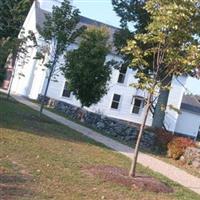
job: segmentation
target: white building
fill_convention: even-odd
[[[146,95],[144,91],[139,91],[129,85],[137,81],[134,76],[135,73],[131,68],[124,72],[113,68],[111,79],[109,83],[109,92],[103,97],[99,103],[88,108],[89,111],[96,112],[112,117],[137,123],[140,123],[143,118],[143,99]],[[37,48],[31,48],[28,53],[27,62],[22,64],[20,59],[16,64],[16,68],[13,83],[12,92],[21,95],[23,95],[31,99],[37,99],[38,95],[44,93],[44,89],[46,84],[46,74],[49,72],[41,61],[33,59],[37,53]],[[181,126],[181,122],[185,116],[179,117],[178,113],[174,110],[170,109],[170,105],[179,109],[181,105],[182,98],[184,93],[184,88],[181,86],[186,84],[186,77],[180,77],[173,80],[168,102],[168,107],[166,113],[165,124],[169,131],[175,131],[186,134],[190,134],[190,129],[188,130]],[[47,96],[57,100],[66,102],[76,106],[80,106],[80,102],[68,91],[66,81],[63,75],[59,74],[57,78],[57,82],[51,81],[48,91]],[[51,4],[46,11],[45,1],[40,0],[40,4],[35,2],[32,7],[28,15],[24,24],[24,27],[26,31],[32,30],[39,39],[39,34],[36,27],[42,24],[45,19],[45,14],[51,10]],[[105,26],[105,24],[85,17],[81,17],[80,24],[88,25]],[[120,57],[113,51],[107,56],[108,61],[110,59],[120,60]],[[109,25],[106,25],[110,31],[111,37],[116,29],[116,28]],[[150,114],[147,121],[147,125],[152,125],[152,115]],[[72,44],[69,48],[77,48],[78,44]]]
[[[190,136],[196,138],[197,136],[200,140],[200,96],[186,95],[184,95],[183,98],[180,110],[181,112],[181,113],[178,118],[176,125],[176,127],[175,132]]]

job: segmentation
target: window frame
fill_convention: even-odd
[[[143,109],[145,105],[145,99],[143,97],[137,96],[133,96],[132,101],[131,105],[132,103],[131,110],[131,114],[138,115],[140,115],[141,114]],[[136,100],[140,100],[140,106],[135,105]],[[139,110],[138,111],[137,113],[132,111],[134,111],[134,108]]]
[[[67,98],[67,99],[71,98],[72,92],[71,92],[67,89],[66,88],[66,84],[68,84],[68,81],[65,81],[64,84],[63,89],[61,95],[62,98]],[[64,91],[67,90],[68,90],[69,94],[69,96],[64,96]]]
[[[121,68],[119,71],[119,73],[117,81],[118,84],[124,84],[125,82],[126,77],[127,69],[124,70],[124,68]],[[122,82],[118,81],[120,80],[120,76],[122,76],[122,80],[124,80]]]
[[[114,93],[112,97],[111,106],[110,104],[110,109],[117,110],[119,110],[121,101],[122,95]],[[114,100],[115,95],[118,95],[119,96],[119,100]],[[117,108],[112,107],[113,103],[117,103],[117,105],[118,103]]]

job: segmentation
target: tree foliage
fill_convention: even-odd
[[[145,34],[148,30],[147,29],[148,24],[152,22],[152,17],[150,17],[151,13],[146,10],[145,7],[148,1],[144,0],[112,0],[115,12],[121,17],[121,24],[122,30],[121,30],[115,34],[115,45],[120,49],[127,45],[127,40],[134,39],[138,40],[135,38],[137,34],[141,33]],[[160,92],[158,96],[156,107],[152,109],[154,116],[153,123],[153,127],[157,127],[160,128],[164,125],[165,109],[162,109],[167,107],[168,98],[169,94],[169,90],[164,89],[171,84],[172,78],[172,74],[171,77],[165,78],[161,83],[163,87],[161,87]],[[154,70],[152,62],[153,58],[153,54],[146,54],[145,58],[142,61],[149,64],[144,67],[137,68],[138,74],[146,74],[151,76]],[[132,60],[134,55],[130,52],[125,54],[120,52],[124,60],[124,66],[127,67],[133,65]],[[154,48],[153,43],[140,42],[136,44],[144,51],[149,48]],[[165,22],[165,17],[164,12],[167,10],[163,10],[162,17],[159,18],[157,23],[154,24],[155,28],[159,25],[159,22]],[[188,71],[188,75],[197,76],[196,70]],[[165,77],[167,72],[164,70],[158,75],[164,77]],[[178,13],[175,13],[171,20],[173,21],[173,18],[177,17]],[[198,33],[197,26],[195,32],[194,34]],[[174,42],[174,51],[177,47]],[[129,27],[135,27],[130,31]],[[190,1],[186,2],[189,4]],[[183,26],[179,28],[184,28]]]
[[[128,24],[131,23],[134,25],[134,29],[133,31],[137,33],[140,32],[144,32],[145,28],[147,25],[149,21],[149,15],[144,8],[146,1],[147,0],[112,0],[112,3],[114,7],[114,9],[117,14],[121,19],[120,21],[121,23],[121,27],[124,28],[128,28]]]
[[[93,27],[89,27],[84,33],[81,38],[81,40],[79,48],[66,54],[66,68],[64,72],[66,78],[69,82],[69,88],[77,98],[81,102],[82,106],[86,106],[88,107],[99,102],[100,99],[106,94],[107,90],[107,83],[110,79],[111,69],[109,66],[109,62],[106,62],[106,57],[109,52],[108,40],[109,36],[108,30],[104,27],[100,28]]]
[[[64,0],[61,4],[61,6],[53,6],[52,13],[46,15],[46,19],[42,28],[40,28],[40,32],[42,36],[46,42],[51,43],[53,38],[57,43],[56,48],[56,52],[55,56],[60,56],[65,51],[67,46],[71,44],[79,34],[80,29],[76,29],[77,25],[80,20],[79,11],[78,9],[74,9],[73,7],[68,0]]]
[[[138,88],[145,90],[149,93],[146,109],[145,116],[147,116],[151,106],[153,105],[153,96],[158,89],[158,88],[167,89],[167,85],[161,83],[173,75],[178,76],[186,74],[196,70],[200,65],[200,42],[199,38],[200,30],[200,0],[187,0],[189,1],[181,0],[149,0],[144,7],[150,16],[150,22],[146,28],[146,32],[142,33],[136,34],[134,39],[128,41],[127,45],[123,50],[125,53],[132,54],[132,59],[131,64],[137,71],[138,69],[137,77],[139,81],[135,86]],[[141,126],[140,132],[135,150],[135,153],[132,167],[130,175],[135,175],[135,168],[140,140],[143,132],[144,126],[146,122],[146,117]],[[153,69],[148,73],[143,73],[143,69],[151,67]],[[147,62],[147,58],[152,57],[152,62]],[[144,48],[141,48],[141,43]]]
[[[131,65],[138,69],[138,76],[144,85],[144,87],[140,84],[141,89],[148,89],[146,86],[146,79],[151,80],[157,85],[161,86],[162,80],[169,75],[175,75],[177,76],[188,73],[196,69],[200,65],[199,54],[200,42],[198,38],[200,33],[199,29],[200,20],[199,1],[189,1],[179,0],[171,2],[172,1],[160,1],[152,0],[147,2],[145,8],[151,16],[151,23],[146,27],[147,32],[142,34],[136,34],[134,39],[129,41],[127,46],[124,50],[127,54],[131,53],[133,57]],[[139,70],[142,69],[149,68],[150,65],[153,71],[150,73],[143,73]],[[146,61],[149,57],[153,58],[151,63]],[[143,48],[141,48],[141,44],[144,44]]]
[[[17,50],[18,52],[19,46],[17,46],[21,43],[21,39],[17,38],[20,31],[21,30],[25,19],[31,6],[32,2],[31,0],[11,0],[13,1],[7,0],[1,0],[0,3],[0,83],[4,80],[5,76],[5,65],[9,54],[12,54],[13,63],[13,65],[16,58]]]
[[[146,3],[146,0],[112,0],[112,2],[114,9],[117,14],[121,19],[120,21],[121,23],[121,29],[115,33],[114,41],[115,45],[123,59],[122,67],[126,68],[131,66],[131,61],[133,57],[133,56],[130,52],[130,54],[122,52],[121,49],[125,47],[127,45],[127,41],[131,39],[134,39],[136,34],[141,33],[145,33],[146,31],[146,27],[150,21],[150,17],[149,14],[144,7]],[[144,72],[142,73],[148,73],[151,69],[151,65],[149,65],[149,68],[141,69],[139,70]],[[149,56],[146,60],[147,62],[151,62],[152,58]],[[141,48],[145,48],[146,44],[141,43],[140,46]]]
[[[32,2],[31,0],[11,0],[13,1],[7,0],[1,0],[0,3],[0,38],[15,37],[17,37],[21,29],[25,19],[28,13],[31,6]]]

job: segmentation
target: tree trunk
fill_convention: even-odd
[[[47,94],[49,86],[53,72],[54,66],[52,66],[51,69],[50,73],[48,77],[47,85],[46,86],[44,95],[41,102],[40,111],[40,117],[41,117],[44,107],[45,101]]]
[[[130,171],[128,176],[135,177],[136,171],[137,157],[138,159],[139,148],[142,137],[146,123],[148,115],[150,110],[151,104],[152,94],[149,94],[148,97],[147,101],[146,108],[143,121],[140,127],[140,128],[136,144],[134,151],[133,158]]]
[[[154,111],[153,118],[152,127],[155,128],[162,128],[164,123],[165,113],[165,109],[167,105],[169,94],[169,90],[160,90],[160,92],[156,106]]]
[[[53,38],[53,41],[52,39],[54,46],[54,51],[53,62],[50,68],[50,72],[48,77],[47,84],[45,90],[45,92],[43,98],[41,102],[40,111],[40,116],[41,118],[44,107],[45,101],[47,94],[49,86],[52,76],[54,72],[54,70],[58,57],[57,47],[57,43],[55,38]]]
[[[9,99],[11,92],[13,82],[15,74],[15,69],[16,71],[15,67],[15,63],[17,58],[17,52],[15,55],[13,52],[12,58],[11,56],[12,60],[11,65],[13,70],[12,73],[11,79],[9,85],[9,87],[7,95],[7,99]]]
[[[160,93],[158,99],[154,112],[153,117],[152,127],[155,128],[162,128],[164,126],[165,112],[167,105],[170,91],[167,89],[160,89]],[[162,84],[162,87],[168,86],[168,85],[170,86],[172,79],[172,77],[167,78]]]
[[[55,55],[54,58],[54,60],[50,69],[50,73],[48,77],[47,86],[46,84],[45,92],[43,98],[41,102],[40,111],[40,117],[41,117],[44,107],[44,105],[47,94],[50,82],[54,71],[55,65],[57,61],[57,55]]]

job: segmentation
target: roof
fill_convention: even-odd
[[[200,114],[200,96],[196,95],[184,95],[182,100],[181,109],[182,109],[196,113]]]
[[[112,53],[116,54],[116,50],[113,44],[113,41],[114,33],[120,29],[111,25],[106,24],[102,22],[100,22],[96,20],[88,18],[84,16],[80,16],[80,19],[79,26],[83,25],[88,26],[94,26],[101,27],[103,26],[107,28],[109,32],[110,36],[109,43],[111,43],[112,49]],[[42,28],[45,20],[46,15],[50,14],[51,13],[47,11],[40,8],[38,3],[38,5],[36,5],[36,26]]]

